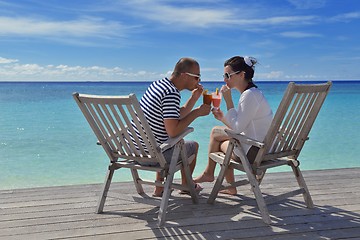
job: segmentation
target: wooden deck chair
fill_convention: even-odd
[[[171,193],[171,189],[189,190],[193,203],[198,203],[198,197],[195,190],[189,167],[189,163],[195,158],[194,154],[188,160],[183,138],[194,129],[189,128],[175,138],[171,138],[166,142],[158,146],[148,123],[140,107],[140,105],[135,95],[131,94],[127,96],[109,96],[89,95],[74,93],[73,96],[78,105],[110,160],[110,162],[105,181],[96,211],[98,213],[103,212],[104,205],[114,172],[116,170],[122,168],[130,168],[137,192],[141,195],[145,194],[141,184],[147,184],[155,186],[163,186],[164,188],[158,215],[158,223],[161,227],[165,221],[166,214],[169,198]],[[140,177],[138,170],[160,172],[164,178],[163,182],[145,180]],[[173,182],[174,174],[183,167],[188,185],[187,187]],[[175,146],[170,165],[166,162],[162,152],[174,146]],[[157,166],[143,166],[149,163]],[[181,154],[181,161],[178,161],[179,154]]]
[[[226,129],[225,131],[231,138],[228,148],[225,154],[221,152],[210,153],[209,157],[221,165],[221,168],[217,179],[208,200],[208,203],[213,203],[220,190],[250,183],[251,187],[256,199],[262,218],[265,223],[270,224],[271,220],[268,212],[267,205],[299,194],[302,194],[308,208],[313,208],[313,204],[312,199],[299,167],[299,163],[298,157],[301,151],[321,107],[333,83],[329,82],[322,84],[296,84],[291,82],[288,86],[265,138],[263,142],[261,142],[248,138],[242,134],[238,134],[231,130]],[[291,167],[297,181],[299,188],[295,190],[275,196],[265,200],[259,186],[264,176],[267,169],[276,167],[288,164]],[[248,178],[229,184],[223,184],[225,173],[228,167],[245,172]],[[243,143],[259,147],[259,150],[253,164],[250,164],[242,147]],[[241,163],[232,160],[231,158],[234,148],[239,148]]]

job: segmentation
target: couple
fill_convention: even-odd
[[[200,83],[200,66],[196,60],[189,58],[181,58],[177,63],[170,78],[166,78],[153,82],[149,87],[141,99],[140,104],[152,130],[158,144],[162,143],[170,137],[175,137],[191,124],[197,117],[209,115],[211,109],[211,105],[203,104],[197,108],[193,108],[198,99],[202,96],[203,87]],[[220,90],[226,103],[227,113],[225,114],[219,109],[213,109],[212,111],[215,118],[224,123],[225,126],[219,127],[214,127],[210,136],[209,153],[220,151],[226,152],[229,141],[224,129],[229,128],[246,135],[257,140],[263,140],[272,120],[272,112],[267,101],[252,80],[254,73],[254,66],[257,61],[253,58],[236,56],[225,61],[224,68],[224,81],[226,84]],[[195,189],[198,191],[203,190],[199,183],[204,182],[210,182],[214,181],[214,171],[217,164],[210,159],[205,170],[201,175],[194,179]],[[193,141],[185,141],[185,145],[188,157],[194,154],[197,156],[199,146],[197,142]],[[192,91],[191,95],[184,106],[180,107],[180,91],[185,89]],[[231,92],[232,87],[238,90],[241,94],[237,108],[234,108]],[[254,161],[258,148],[248,146],[247,151],[247,155],[250,162]],[[228,182],[234,182],[234,175],[233,171],[227,171],[226,178]],[[173,149],[169,149],[163,153],[166,160],[170,162]],[[161,196],[163,191],[162,187],[156,187],[152,196]],[[230,194],[237,194],[236,188],[231,188],[223,191],[223,193]],[[190,170],[192,174],[196,163],[196,157],[190,164]],[[182,170],[182,184],[186,185],[186,180]],[[161,176],[157,173],[156,180],[161,181]],[[239,158],[234,154],[234,160]]]

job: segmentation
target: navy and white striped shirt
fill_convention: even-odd
[[[145,93],[142,97],[140,101],[140,105],[148,122],[158,144],[161,144],[166,141],[169,137],[166,131],[164,123],[164,119],[180,119],[180,102],[181,98],[179,90],[175,86],[167,77],[162,79],[154,82],[150,85]]]

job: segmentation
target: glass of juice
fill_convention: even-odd
[[[212,101],[214,109],[218,109],[220,106],[222,96],[220,92],[219,92],[217,88],[215,93],[214,91],[212,94]]]
[[[211,105],[212,101],[212,95],[210,92],[209,94],[207,90],[204,90],[203,95],[203,103],[206,104]]]

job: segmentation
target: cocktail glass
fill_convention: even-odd
[[[206,104],[211,105],[212,101],[212,94],[207,92],[206,90],[203,94],[203,103]]]
[[[222,94],[218,92],[219,93],[213,92],[212,95],[212,101],[214,109],[219,109],[221,101],[222,95]]]

